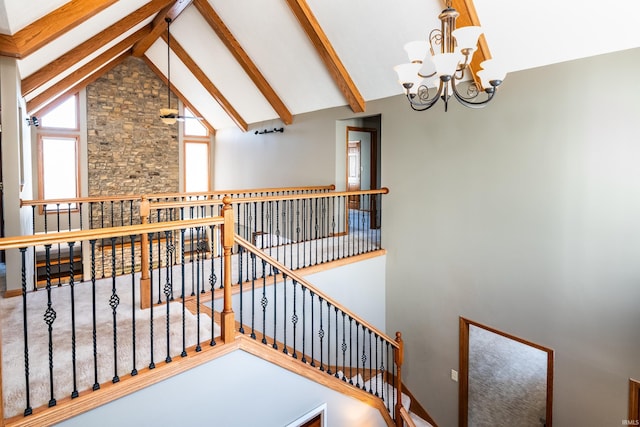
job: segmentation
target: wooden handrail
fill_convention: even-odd
[[[248,203],[262,201],[278,201],[287,200],[310,199],[333,197],[361,195],[388,194],[388,188],[371,190],[365,190],[346,192],[316,193],[283,195],[279,196],[249,197],[241,199],[230,197],[230,203]],[[151,209],[165,209],[185,207],[195,207],[219,205],[224,204],[223,199],[210,199],[208,200],[174,201],[170,202],[150,202]]]
[[[303,286],[308,289],[331,305],[349,315],[354,320],[378,335],[384,340],[390,343],[393,347],[397,349],[401,348],[402,344],[398,342],[365,320],[361,318],[342,305],[291,270],[266,254],[246,240],[235,234],[235,243],[242,245],[248,251],[272,265],[281,273],[295,280]]]
[[[162,231],[177,230],[185,228],[199,227],[203,226],[223,223],[223,217],[210,217],[197,219],[144,224],[75,231],[57,232],[45,234],[30,235],[0,238],[0,250],[20,248],[42,245],[72,242],[106,238],[127,236],[152,233]]]
[[[416,425],[410,415],[404,407],[401,407],[400,412],[401,419],[401,423],[403,422],[405,423],[407,427],[416,427]],[[403,426],[403,423],[398,425]]]
[[[86,197],[59,199],[49,199],[21,200],[19,206],[38,206],[60,204],[87,203],[91,202],[112,201],[127,201],[147,199],[153,199],[177,197],[203,197],[222,196],[230,194],[245,194],[270,192],[305,191],[331,191],[335,190],[335,185],[320,186],[281,187],[237,190],[220,190],[209,192],[175,193],[164,193],[137,195],[94,196],[90,197]]]

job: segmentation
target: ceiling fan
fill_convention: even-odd
[[[179,115],[179,111],[177,109],[171,108],[171,91],[170,68],[170,24],[173,20],[169,17],[165,17],[165,21],[167,22],[167,74],[168,108],[161,108],[159,115],[163,123],[171,125],[176,123],[176,121],[183,121],[186,119],[191,119],[204,120],[200,117],[186,116]]]

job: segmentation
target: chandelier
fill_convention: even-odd
[[[476,73],[477,78],[471,76],[470,64],[474,53],[477,49],[477,42],[482,30],[480,26],[469,26],[456,29],[456,20],[461,14],[450,6],[452,1],[448,0],[445,8],[439,16],[441,28],[430,31],[428,40],[420,40],[407,43],[404,48],[409,57],[410,63],[398,65],[394,69],[398,75],[399,82],[406,92],[406,96],[413,110],[422,111],[429,109],[441,98],[444,102],[445,112],[447,110],[449,98],[452,96],[466,107],[481,108],[487,105],[494,97],[506,74],[492,58],[481,62],[482,69]]]

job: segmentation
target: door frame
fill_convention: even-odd
[[[628,421],[636,422],[640,422],[640,381],[629,378],[629,402]]]
[[[546,397],[546,427],[552,427],[553,399],[554,355],[554,350],[529,341],[485,325],[460,316],[459,321],[459,401],[458,409],[459,421],[459,427],[468,427],[468,409],[469,403],[468,399],[469,387],[469,329],[470,325],[483,329],[532,347],[547,353],[547,359],[546,386],[547,390]]]
[[[347,126],[345,134],[345,151],[346,155],[345,164],[345,184],[348,188],[349,163],[349,134],[351,131],[360,132],[365,132],[370,134],[370,139],[369,178],[369,189],[377,189],[378,177],[378,130],[375,128],[351,126]],[[376,198],[370,198],[370,207],[369,205],[370,219],[369,223],[371,229],[379,228],[380,224],[377,224],[377,205],[373,202]],[[345,216],[347,223],[347,233],[349,229],[348,219],[349,217],[348,206],[346,206]],[[359,209],[363,209],[362,204]]]

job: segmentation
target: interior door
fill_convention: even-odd
[[[357,191],[361,190],[361,141],[349,141],[348,146],[348,176],[347,191]],[[359,196],[349,196],[349,209],[360,209],[360,200]]]

